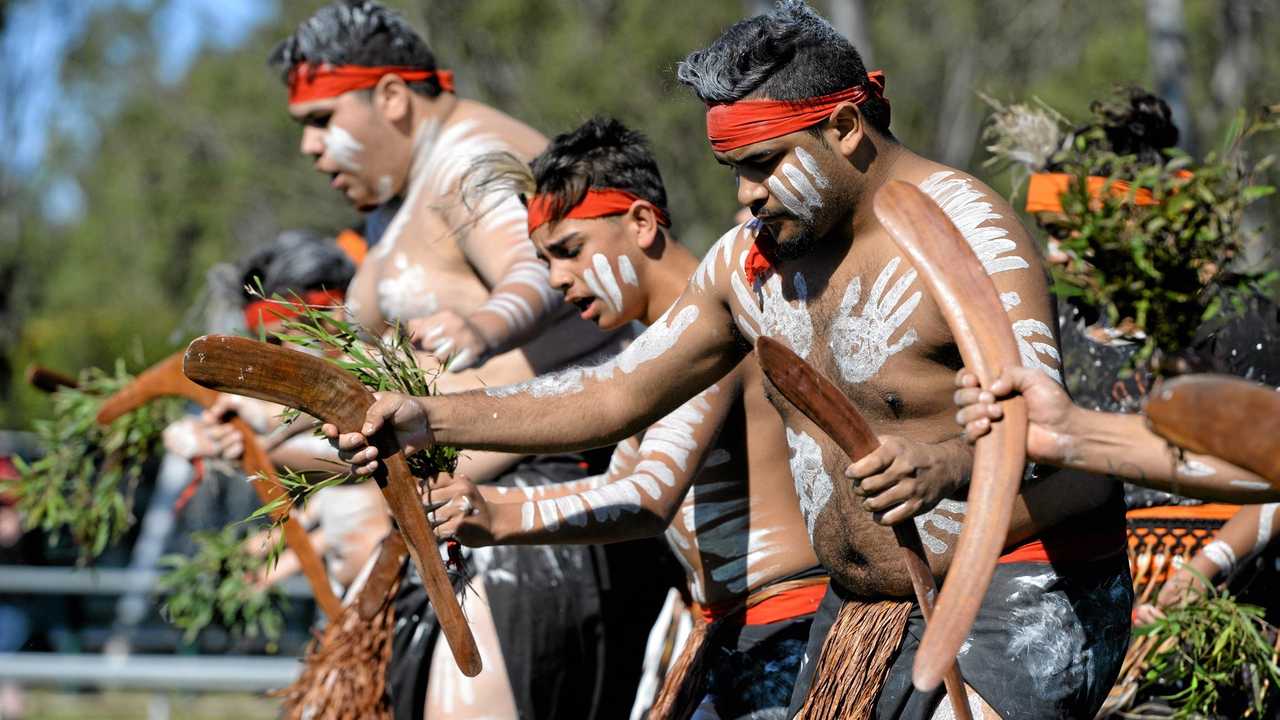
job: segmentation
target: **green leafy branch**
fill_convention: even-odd
[[[15,462],[20,474],[16,489],[18,505],[28,529],[40,528],[51,535],[51,541],[65,530],[80,550],[80,562],[87,562],[124,536],[134,522],[132,510],[135,493],[147,460],[158,453],[163,428],[183,415],[183,403],[178,400],[160,400],[127,413],[106,427],[99,426],[95,419],[104,399],[128,385],[134,378],[125,370],[124,361],[117,361],[114,375],[92,368],[81,372],[76,389],[63,387],[53,394],[53,418],[33,423],[46,454],[32,463]]]
[[[226,628],[234,635],[253,637],[263,636],[273,641],[279,637],[284,625],[282,609],[286,601],[280,590],[274,586],[262,588],[256,582],[275,561],[276,550],[265,555],[252,552],[245,544],[245,524],[235,523],[219,531],[198,532],[191,535],[198,549],[192,556],[167,555],[159,562],[169,570],[159,581],[157,586],[168,595],[161,610],[169,622],[184,630],[184,640],[189,643],[207,626],[216,623]],[[272,541],[270,548],[277,548],[279,543]]]
[[[1164,617],[1135,631],[1138,635],[1152,637],[1157,648],[1152,654],[1139,691],[1140,695],[1162,698],[1172,706],[1175,718],[1210,717],[1245,717],[1252,713],[1263,718],[1280,685],[1280,669],[1275,662],[1274,629],[1264,621],[1264,608],[1240,603],[1227,592],[1218,590],[1202,576],[1197,575],[1203,587],[1201,595],[1189,603],[1167,610]]]
[[[1272,164],[1272,156],[1250,164],[1243,149],[1251,138],[1280,129],[1280,121],[1267,112],[1248,122],[1241,112],[1229,130],[1220,151],[1211,153],[1197,165],[1181,151],[1171,151],[1166,162],[1153,165],[1106,150],[1101,127],[1075,135],[1070,147],[1057,154],[1054,162],[1073,178],[1061,198],[1063,213],[1052,220],[1052,232],[1070,259],[1065,265],[1053,265],[1054,292],[1063,298],[1077,298],[1101,310],[1110,328],[1141,346],[1130,362],[1131,368],[1147,361],[1157,350],[1172,356],[1190,347],[1200,325],[1227,311],[1243,311],[1247,298],[1270,289],[1278,273],[1240,268],[1238,262],[1250,237],[1244,225],[1244,208],[1276,191],[1273,186],[1256,182]],[[1088,176],[1111,178],[1097,197],[1088,190]],[[1134,202],[1140,190],[1150,193],[1153,205]],[[1123,192],[1113,183],[1124,177],[1131,185]]]

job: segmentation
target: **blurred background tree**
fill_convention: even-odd
[[[358,220],[298,153],[299,129],[284,115],[285,89],[264,64],[270,47],[323,2],[316,0],[0,0],[0,131],[6,152],[0,155],[0,427],[22,428],[48,408],[20,379],[30,361],[69,371],[126,356],[135,368],[164,354],[201,330],[187,310],[198,301],[208,267],[296,225],[333,232]],[[1170,99],[1183,130],[1183,146],[1194,153],[1215,145],[1235,109],[1280,101],[1279,45],[1263,41],[1280,31],[1280,5],[1272,0],[1122,0],[1105,4],[1051,0],[810,0],[861,48],[869,66],[886,69],[897,137],[919,152],[981,175],[1004,193],[1009,179],[984,173],[980,133],[987,110],[977,92],[1012,101],[1037,96],[1076,120],[1115,83],[1138,83]],[[713,162],[706,146],[701,105],[674,81],[674,67],[684,54],[711,41],[725,25],[769,6],[760,0],[708,0],[687,4],[657,0],[387,0],[426,32],[443,65],[457,70],[461,93],[493,104],[553,135],[598,112],[609,112],[649,134],[669,187],[678,236],[700,253],[728,227],[735,208],[732,173]],[[1273,202],[1254,221],[1280,221]],[[1267,260],[1265,247],[1255,249],[1254,260]]]

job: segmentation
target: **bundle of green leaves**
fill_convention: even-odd
[[[272,562],[268,555],[246,547],[246,524],[235,523],[221,530],[194,533],[192,537],[198,548],[193,556],[169,555],[161,558],[161,564],[169,569],[157,585],[168,595],[161,611],[171,623],[184,630],[184,640],[189,643],[207,626],[216,622],[236,636],[257,637],[261,635],[273,641],[279,637],[284,623],[282,609],[285,599],[277,587],[262,588],[255,582]]]
[[[1069,187],[1061,197],[1063,213],[1052,221],[1054,235],[1070,259],[1065,265],[1053,265],[1054,292],[1063,298],[1077,298],[1100,311],[1109,327],[1141,346],[1131,360],[1131,367],[1144,363],[1157,351],[1172,357],[1191,346],[1198,327],[1222,313],[1242,311],[1247,297],[1269,291],[1278,273],[1242,267],[1238,261],[1249,238],[1244,222],[1245,207],[1276,190],[1258,181],[1272,162],[1272,156],[1250,163],[1244,149],[1251,138],[1280,129],[1276,115],[1265,113],[1248,121],[1241,112],[1229,129],[1221,148],[1198,163],[1175,149],[1164,163],[1151,164],[1106,150],[1102,129],[1096,128],[1074,135],[1069,147],[1056,154],[1053,164],[1072,176]],[[1092,195],[1087,185],[1090,175],[1111,178],[1100,194]],[[1134,202],[1138,192],[1150,192],[1152,204]],[[1129,184],[1126,190],[1114,184],[1121,177]]]
[[[40,528],[51,535],[51,542],[65,530],[79,549],[81,563],[91,560],[126,533],[135,521],[132,511],[135,493],[148,459],[157,456],[163,427],[182,416],[183,402],[165,399],[139,408],[122,416],[106,428],[97,424],[96,417],[103,400],[134,380],[119,360],[112,375],[92,367],[79,375],[77,388],[61,388],[53,394],[53,419],[34,422],[35,430],[47,454],[30,464],[16,460],[20,476],[17,486],[18,507],[29,529]]]
[[[1228,593],[1214,588],[1202,579],[1203,592],[1193,601],[1166,611],[1165,617],[1135,631],[1139,636],[1152,636],[1156,649],[1149,658],[1138,692],[1139,698],[1157,698],[1173,710],[1175,718],[1216,718],[1269,717],[1267,709],[1274,706],[1280,686],[1280,668],[1276,664],[1275,644],[1276,630],[1265,622],[1263,608],[1240,603]]]

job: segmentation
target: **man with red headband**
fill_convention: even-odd
[[[1000,293],[1025,363],[1057,379],[1059,370],[1049,297],[1036,248],[1004,201],[973,177],[915,155],[891,134],[883,76],[867,74],[854,47],[800,0],[783,0],[774,11],[732,25],[711,47],[690,54],[677,74],[707,105],[712,151],[737,174],[739,199],[756,217],[713,245],[681,297],[632,345],[607,365],[573,370],[514,387],[428,398],[385,395],[369,410],[366,434],[390,422],[402,441],[531,450],[595,445],[615,441],[675,409],[737,366],[760,335],[780,340],[837,383],[878,432],[882,448],[846,468],[840,450],[787,401],[766,391],[785,424],[792,471],[816,555],[832,576],[831,590],[819,611],[793,709],[803,718],[921,718],[950,716],[940,693],[914,691],[909,674],[923,623],[889,525],[915,520],[935,574],[944,579],[967,511],[963,500],[973,456],[953,421],[952,384],[961,359],[943,316],[872,212],[871,197],[891,179],[914,183],[939,204],[971,244]],[[1016,505],[1005,555],[958,660],[976,716],[1011,718],[1090,717],[1107,695],[1128,642],[1130,589],[1121,510],[1105,479],[1029,478]],[[363,434],[329,431],[358,473],[372,472],[379,456]]]
[[[787,462],[786,437],[777,416],[764,397],[760,370],[752,354],[730,374],[636,436],[619,445],[605,475],[527,494],[476,486],[458,477],[433,483],[428,494],[440,537],[456,537],[467,546],[613,542],[665,533],[670,549],[683,563],[694,616],[692,634],[671,666],[649,717],[757,717],[786,710],[801,662],[811,621],[828,583],[811,550]],[[528,197],[530,235],[550,270],[552,283],[585,317],[607,330],[634,322],[653,323],[683,290],[699,262],[672,234],[661,175],[643,137],[612,119],[596,118],[556,139],[528,168],[510,155],[494,169],[513,180]]]
[[[369,0],[339,0],[319,9],[273,51],[271,59],[289,88],[288,112],[302,124],[301,150],[356,209],[378,209],[370,220],[386,224],[347,290],[347,304],[355,320],[371,333],[382,334],[393,321],[409,329],[419,347],[452,371],[438,377],[440,390],[463,390],[523,381],[606,347],[615,339],[579,318],[555,293],[528,237],[525,208],[515,196],[464,186],[466,172],[483,156],[503,151],[527,160],[544,148],[546,138],[513,117],[455,94],[452,74],[440,66],[422,38],[397,14]],[[613,716],[606,708],[635,676],[635,671],[615,667],[602,645],[634,633],[632,626],[603,622],[611,594],[622,587],[635,591],[627,600],[643,615],[644,590],[612,579],[600,548],[565,546],[550,548],[485,548],[466,555],[471,578],[461,596],[485,660],[485,671],[473,679],[462,676],[436,631],[420,582],[403,581],[397,601],[397,636],[389,681],[398,716],[499,717],[572,717]],[[580,456],[539,457],[473,452],[463,456],[459,469],[479,482],[534,487],[587,475]],[[661,598],[653,588],[654,611]]]

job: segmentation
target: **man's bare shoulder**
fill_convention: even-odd
[[[544,150],[549,140],[538,131],[527,124],[495,108],[473,100],[461,98],[450,122],[450,127],[465,122],[477,132],[496,136],[497,140],[506,146],[504,149],[527,162]]]
[[[728,297],[733,276],[741,274],[746,255],[755,238],[755,221],[751,220],[729,229],[706,252],[690,280],[690,287],[711,294],[718,294]]]

